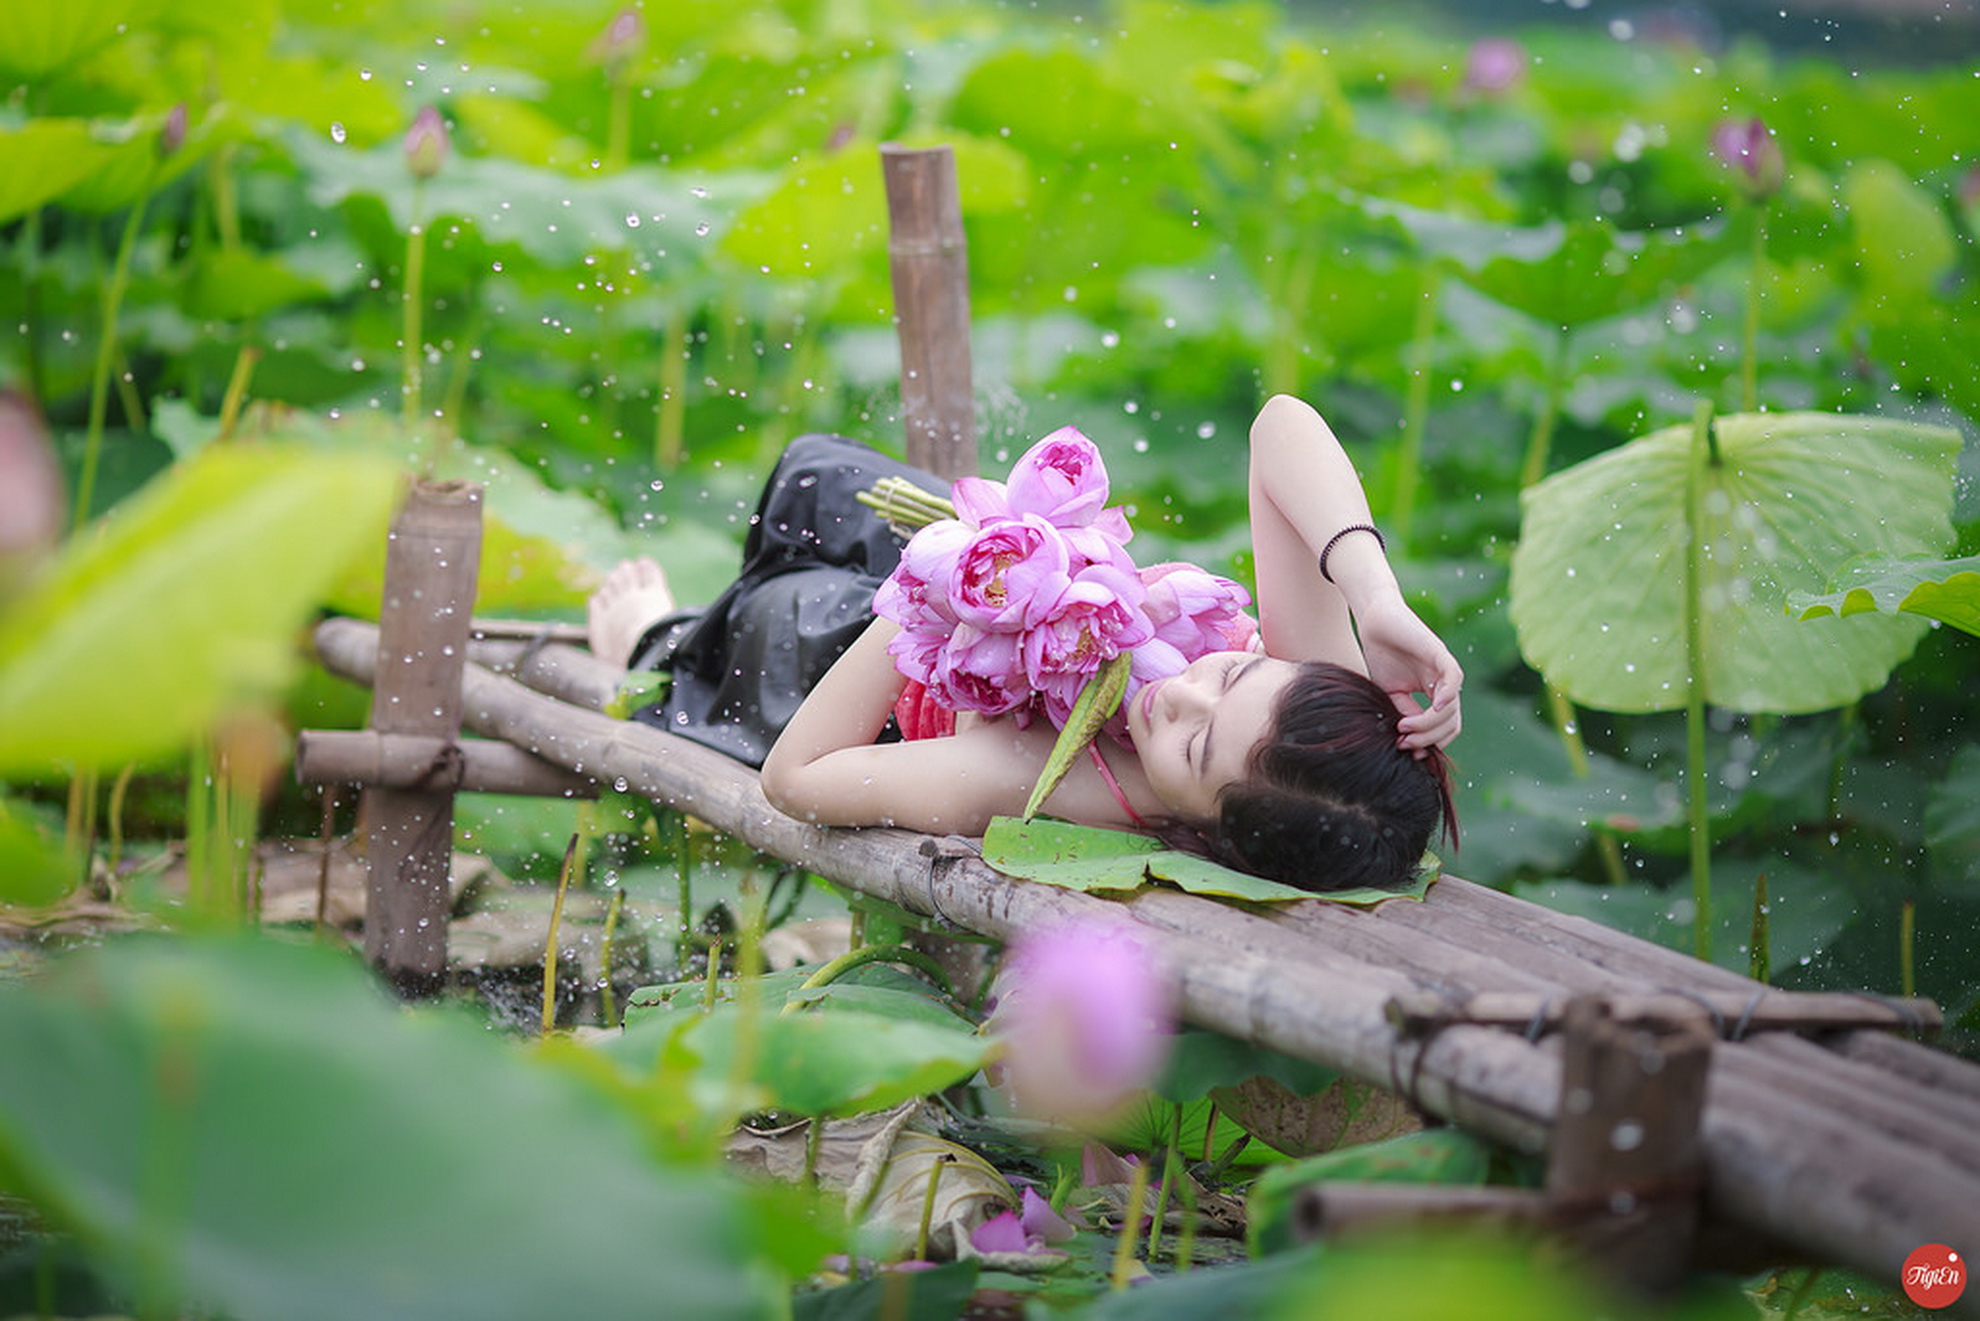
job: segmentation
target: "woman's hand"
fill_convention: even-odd
[[[1462,669],[1450,651],[1398,595],[1357,613],[1355,620],[1370,678],[1389,695],[1401,714],[1399,745],[1422,758],[1432,749],[1446,747],[1461,730],[1460,691],[1463,679]],[[1428,706],[1419,706],[1414,696],[1418,692],[1428,698]]]

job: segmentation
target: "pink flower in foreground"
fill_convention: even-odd
[[[1102,1120],[1155,1078],[1166,1058],[1175,1024],[1174,992],[1151,948],[1120,919],[1078,920],[1025,935],[1013,944],[999,979],[999,1000],[989,1026],[1003,1044],[1004,1077],[1015,1105],[1026,1114],[1076,1125]]]
[[[1517,85],[1525,77],[1528,66],[1528,57],[1523,45],[1509,38],[1487,37],[1474,41],[1467,54],[1463,87],[1470,91],[1490,95],[1502,93]]]
[[[0,389],[0,600],[17,569],[22,570],[52,551],[60,538],[67,510],[60,467],[41,413],[27,397],[13,390]]]
[[[1729,119],[1720,122],[1712,134],[1712,152],[1732,172],[1740,188],[1751,200],[1762,201],[1777,192],[1784,179],[1785,165],[1781,149],[1762,119],[1754,117],[1745,120]]]

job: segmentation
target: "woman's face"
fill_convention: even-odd
[[[1252,750],[1267,733],[1281,693],[1297,672],[1292,663],[1253,653],[1229,651],[1206,654],[1172,678],[1154,681],[1139,689],[1127,708],[1128,727],[1150,786],[1176,816],[1195,823],[1213,819],[1217,795],[1226,785],[1244,777]]]

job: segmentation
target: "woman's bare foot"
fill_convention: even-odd
[[[619,668],[626,668],[641,637],[652,624],[676,610],[676,603],[661,567],[652,559],[644,557],[623,561],[614,567],[588,601],[587,622],[591,653]]]

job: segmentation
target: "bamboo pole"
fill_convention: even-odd
[[[296,737],[295,772],[298,782],[307,785],[356,784],[371,787],[438,790],[594,799],[599,793],[597,781],[536,758],[507,743],[487,740],[450,741],[441,737],[361,731],[304,731]]]
[[[1078,913],[1126,913],[1178,973],[1185,1018],[1409,1093],[1423,1109],[1518,1149],[1539,1150],[1554,1120],[1562,1068],[1554,1038],[1531,1044],[1515,1033],[1464,1024],[1446,1026],[1424,1041],[1403,1040],[1385,1016],[1389,999],[1416,984],[1407,974],[1348,956],[1315,935],[1235,907],[1153,889],[1124,904],[1002,877],[983,865],[971,842],[888,830],[829,830],[784,818],[763,800],[753,772],[713,751],[652,728],[610,719],[539,694],[476,665],[463,674],[465,724],[565,766],[627,781],[630,788],[807,869],[925,916],[998,939]],[[1751,1046],[1721,1047],[1707,1089],[1703,1126],[1710,1209],[1823,1261],[1842,1263],[1892,1279],[1905,1254],[1922,1242],[1980,1239],[1980,1178],[1929,1146],[1865,1123],[1738,1064]],[[332,670],[366,683],[376,669],[376,630],[357,621],[331,619],[317,629],[318,650]],[[1545,932],[1561,916],[1447,876],[1425,902],[1490,914],[1507,924],[1520,912]],[[573,688],[598,688],[607,668],[566,648],[544,647],[532,659]],[[1593,942],[1613,962],[1630,963],[1617,952],[1640,947],[1644,963],[1662,968],[1666,951],[1615,933],[1613,942]],[[1698,964],[1701,984],[1720,984],[1709,965]]]
[[[967,256],[953,153],[946,147],[915,149],[884,143],[880,148],[890,218],[890,261],[902,365],[902,392],[907,462],[950,480],[977,472],[974,390],[972,380]]]
[[[433,737],[452,744],[461,729],[461,691],[481,541],[482,487],[469,482],[414,482],[389,534],[378,650],[386,658],[375,683],[371,728],[381,734]],[[365,823],[368,895],[364,955],[403,996],[414,997],[435,993],[444,981],[452,851],[453,802],[451,789],[367,788],[360,798],[359,819]]]

